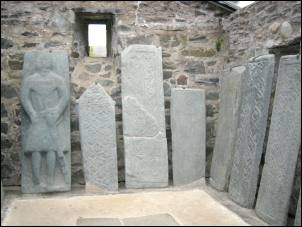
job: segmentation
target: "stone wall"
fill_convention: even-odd
[[[229,65],[237,65],[245,62],[249,58],[269,53],[271,49],[292,45],[298,43],[299,46],[301,35],[301,1],[258,1],[253,4],[235,12],[222,21],[223,29],[226,33],[227,40],[226,40],[228,52],[228,57],[226,61]]]
[[[206,88],[207,116],[207,155],[210,162],[214,142],[219,100],[219,73],[223,67],[227,54],[225,45],[221,42],[224,38],[221,22],[229,13],[207,2],[183,2],[179,1],[165,2],[140,1],[136,2],[109,1],[51,2],[37,1],[33,2],[19,1],[3,1],[1,5],[1,171],[4,185],[20,185],[20,167],[19,153],[21,149],[20,139],[20,112],[21,106],[19,96],[23,58],[25,51],[46,49],[50,50],[61,49],[68,51],[70,68],[72,103],[71,107],[72,177],[72,184],[84,184],[78,120],[77,100],[89,85],[95,81],[103,85],[106,90],[116,102],[116,111],[118,150],[119,178],[120,183],[124,182],[124,170],[122,120],[120,54],[125,47],[132,44],[151,44],[162,47],[163,57],[164,83],[166,118],[166,126],[171,169],[170,95],[171,87],[183,86],[188,87]],[[114,14],[112,33],[112,56],[107,58],[88,58],[85,49],[82,28],[79,21],[82,20],[76,12],[109,13]]]

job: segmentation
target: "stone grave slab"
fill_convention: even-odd
[[[228,187],[234,155],[234,149],[238,123],[239,115],[240,93],[241,83],[242,78],[247,76],[246,66],[237,66],[239,67],[234,67],[229,70],[225,71],[221,80],[221,85],[219,114],[217,134],[215,142],[214,150],[212,159],[210,177],[210,185],[216,189],[220,191],[226,191]]]
[[[22,141],[21,161],[22,165],[22,177],[21,181],[23,193],[36,193],[60,191],[66,191],[70,190],[71,178],[70,155],[70,112],[69,108],[70,98],[69,73],[69,67],[67,53],[64,51],[32,51],[25,53],[22,77],[21,96],[22,108],[22,123],[21,127]]]
[[[4,200],[4,195],[5,197],[3,188],[2,183],[2,179],[1,182],[1,210],[2,208],[2,203]]]
[[[79,100],[79,118],[83,163],[86,185],[90,185],[97,186],[103,189],[110,190],[117,190],[118,188],[117,156],[115,110],[115,103],[100,84],[93,83],[82,95]]]
[[[164,94],[163,91],[163,81],[161,49],[151,45],[131,45],[124,50],[121,57],[122,65],[122,93],[123,115],[123,126],[125,153],[125,168],[126,188],[164,187],[168,185],[168,163],[167,144],[165,128]]]
[[[296,213],[295,221],[294,225],[297,226],[301,226],[301,188],[300,190],[299,199],[298,201]]]
[[[231,199],[240,205],[247,208],[252,208],[254,204],[259,172],[259,166],[261,159],[266,129],[272,84],[272,80],[274,75],[274,55],[265,55],[249,60],[247,67],[248,74],[242,81],[241,103],[239,109],[239,118],[237,134],[235,144],[235,151],[229,186],[229,195]]]
[[[301,142],[301,66],[300,59],[295,55],[281,56],[279,67],[275,94],[269,134],[265,158],[265,163],[263,169],[262,174],[256,207],[256,214],[267,222],[274,225],[286,225],[290,200],[292,191],[296,165],[298,157],[299,149]]]
[[[171,120],[172,142],[173,179],[174,185],[181,185],[188,184],[205,177],[206,142],[206,114],[205,91],[200,89],[191,89],[173,88],[171,94]]]

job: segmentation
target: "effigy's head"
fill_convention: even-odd
[[[47,58],[47,56],[42,55],[38,57],[36,63],[36,69],[39,71],[46,71],[51,69],[52,65],[52,64],[49,58]]]

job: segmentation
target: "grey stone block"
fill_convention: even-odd
[[[299,149],[301,142],[301,64],[297,55],[281,56],[275,94],[272,115],[264,165],[260,185],[256,207],[256,214],[267,222],[274,225],[286,225],[290,201],[295,173],[295,169],[298,157]]]
[[[124,141],[126,154],[125,153],[126,176],[126,188],[144,188],[159,187],[163,187],[167,186],[168,176],[167,165],[168,159],[164,152],[167,150],[167,146],[166,139],[159,135],[158,138],[154,138],[124,137]]]
[[[127,188],[161,187],[168,186],[168,168],[167,145],[165,127],[164,94],[163,91],[163,81],[161,49],[151,45],[133,45],[128,47],[123,51],[121,56],[122,66],[122,92],[123,114],[123,127],[125,151],[125,175]]]
[[[154,214],[156,215],[151,215],[138,217],[124,218],[84,218],[80,217],[77,221],[76,225],[79,226],[179,226],[179,225],[173,217],[169,214]]]
[[[70,108],[69,106],[70,100],[69,70],[67,53],[64,51],[55,51],[51,52],[43,51],[34,51],[25,53],[23,69],[21,93],[21,100],[23,108],[22,115],[22,150],[21,154],[22,172],[22,193],[37,193],[59,191],[66,191],[70,190],[71,177],[70,158]]]
[[[106,92],[102,86],[98,84],[92,84],[82,95],[79,100],[79,121],[84,172],[86,184],[94,185],[107,190],[118,190],[117,158],[116,137],[115,110],[115,103],[112,99]]]
[[[251,60],[247,63],[248,76],[244,77],[242,81],[241,103],[239,109],[239,120],[235,146],[235,151],[229,187],[229,195],[231,199],[240,205],[247,208],[252,208],[254,204],[255,196],[257,188],[258,175],[266,129],[272,83],[272,79],[274,74],[274,55],[264,55]]]
[[[294,226],[295,225],[296,226],[301,226],[301,188],[300,190],[299,199],[298,201],[296,213]]]
[[[122,219],[122,223],[123,222],[125,226],[179,226],[179,225],[173,217],[169,214],[158,214],[154,215],[151,215],[139,217],[128,218]]]
[[[122,225],[121,221],[117,218],[79,218],[77,221],[76,225],[79,226],[122,226]]]
[[[231,170],[233,162],[235,141],[236,137],[237,127],[239,118],[239,114],[240,94],[241,82],[242,78],[247,76],[246,67],[242,66],[238,66],[233,68],[229,71],[224,72],[224,74],[221,80],[220,107],[217,133],[212,160],[211,166],[210,179],[210,185],[216,189],[220,191],[226,191],[228,187]]]
[[[188,184],[205,177],[206,141],[206,115],[205,94],[205,90],[174,88],[172,89],[171,106],[171,120],[172,142],[173,181],[175,185],[181,185]]]

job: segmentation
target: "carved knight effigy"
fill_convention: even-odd
[[[22,165],[22,191],[26,193],[48,192],[55,191],[65,191],[70,189],[70,122],[69,105],[70,95],[69,88],[68,59],[66,53],[62,52],[57,52],[51,53],[44,51],[35,51],[24,54],[23,78],[21,92],[21,100],[23,108],[22,117],[22,153],[21,157]]]

